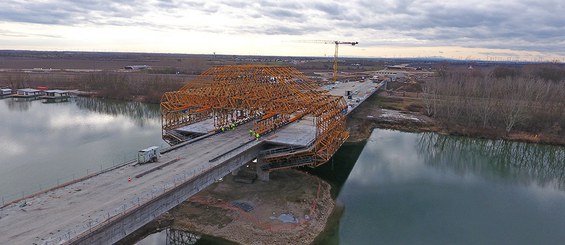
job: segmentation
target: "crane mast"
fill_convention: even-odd
[[[353,46],[354,46],[359,43],[357,42],[349,42],[333,41],[334,44],[335,42],[335,51],[333,65],[333,81],[336,82],[337,80],[338,62],[338,49],[340,44],[349,44]],[[327,43],[329,42],[324,42]]]
[[[337,81],[338,61],[338,53],[339,45],[342,44],[348,44],[354,46],[358,44],[358,42],[357,41],[351,42],[333,41],[325,40],[303,40],[298,42],[307,43],[316,43],[331,44],[335,44],[335,50],[333,64],[333,81],[335,82]]]

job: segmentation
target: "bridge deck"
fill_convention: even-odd
[[[129,208],[149,200],[173,186],[222,162],[222,158],[229,158],[229,155],[222,155],[227,152],[242,151],[261,142],[252,140],[248,133],[251,123],[237,127],[235,130],[212,136],[193,143],[188,147],[181,147],[162,156],[158,163],[153,163],[136,166],[128,165],[120,168],[59,189],[42,194],[27,200],[28,205],[20,207],[19,203],[0,209],[0,244],[47,244],[51,241],[56,243],[62,239],[66,240],[76,236],[108,218],[119,214]],[[151,172],[139,178],[135,176],[159,165],[178,159],[179,160],[156,171]],[[210,162],[214,157],[218,160]],[[131,176],[131,183],[127,180]]]
[[[206,134],[214,130],[215,130],[214,124],[214,120],[215,119],[212,118],[196,123],[185,126],[175,129],[176,130],[180,132],[189,133]]]
[[[278,130],[271,136],[268,136],[265,140],[266,142],[275,144],[292,146],[303,147],[307,147],[313,144],[316,138],[316,128],[314,118],[310,117],[305,117]]]

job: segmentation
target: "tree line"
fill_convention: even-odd
[[[441,70],[437,78],[426,82],[423,88],[424,113],[434,118],[447,127],[459,127],[494,130],[506,132],[519,131],[565,136],[565,87],[565,70],[549,65],[548,66],[513,68],[498,67],[489,71],[465,70]]]
[[[81,77],[78,81],[78,83],[81,89],[87,91],[95,91],[102,97],[125,100],[131,100],[138,97],[145,102],[154,103],[159,103],[162,95],[164,92],[177,90],[184,84],[184,80],[179,77],[163,75],[155,75],[141,74],[133,76],[131,74],[123,73],[99,72],[101,73],[91,73]]]
[[[84,74],[70,73],[56,73],[34,74],[16,73],[6,75],[0,79],[0,86],[5,86],[15,89],[32,87],[45,86],[51,89],[77,89],[87,91],[96,92],[98,96],[108,98],[124,100],[138,100],[150,103],[159,103],[163,92],[177,90],[194,76],[187,75],[179,75],[136,73],[104,72],[93,72]]]

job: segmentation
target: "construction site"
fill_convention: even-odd
[[[345,127],[346,115],[358,104],[376,90],[378,84],[370,83],[340,83],[332,87],[327,91],[306,77],[295,68],[257,65],[242,65],[238,66],[223,66],[211,68],[177,91],[164,93],[161,105],[163,138],[172,146],[211,133],[219,133],[239,127],[248,127],[253,140],[262,140],[267,143],[258,160],[259,169],[267,172],[279,169],[290,168],[308,165],[315,167],[328,161],[335,152],[347,139],[349,134]]]
[[[58,244],[106,244],[118,241],[229,174],[236,175],[251,164],[257,172],[244,180],[252,182],[257,178],[267,182],[272,171],[306,166],[313,167],[326,163],[350,135],[345,126],[347,115],[382,87],[383,83],[365,82],[337,82],[323,87],[311,80],[293,67],[256,65],[229,65],[210,68],[178,90],[165,93],[162,98],[161,107],[162,137],[172,146],[160,151],[156,158],[150,157],[152,163],[126,162],[72,181],[4,204],[0,211],[0,219],[13,225],[1,229],[0,243],[10,241],[25,243]],[[37,216],[43,216],[40,223]]]

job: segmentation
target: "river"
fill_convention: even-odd
[[[0,195],[5,202],[68,181],[135,158],[138,150],[154,145],[166,146],[161,137],[159,106],[132,102],[126,102],[78,97],[62,103],[44,103],[40,100],[31,100],[11,98],[0,99]]]
[[[565,239],[565,148],[561,147],[438,135],[433,133],[413,133],[376,129],[366,143],[345,144],[328,163],[311,171],[330,183],[340,208],[335,213],[323,234],[317,239],[316,244],[561,244]],[[30,193],[134,158],[137,150],[153,145],[165,146],[160,137],[159,107],[155,105],[86,98],[76,98],[67,103],[45,104],[40,101],[17,101],[13,99],[0,99],[0,147],[2,154],[0,169],[0,195],[7,199]],[[216,243],[219,239],[169,230],[169,236],[186,236],[192,241],[200,237],[199,243]],[[138,244],[167,244],[167,232],[151,235]]]
[[[364,147],[344,183],[338,178],[328,178],[327,172],[331,165],[317,171],[340,188],[337,198],[343,209],[338,215],[338,225],[330,226],[318,240],[318,244],[562,244],[565,239],[565,200],[564,184],[565,178],[565,147],[560,147],[439,135],[432,133],[407,133],[395,131],[375,129]],[[336,171],[347,170],[352,162],[345,162],[340,168],[335,161],[333,167]],[[349,146],[351,151],[362,146]],[[346,153],[339,151],[336,157]]]

